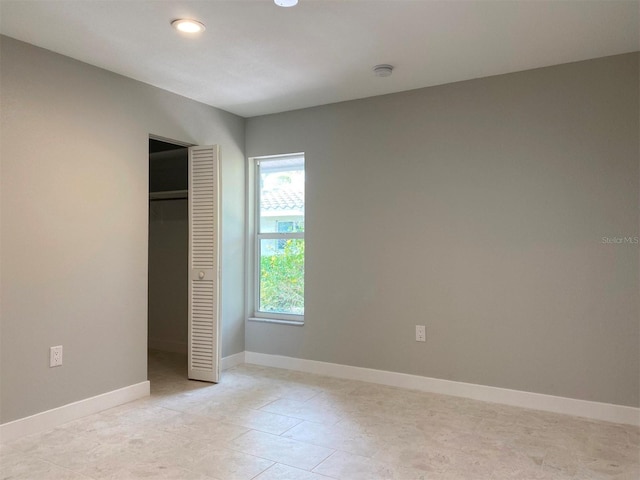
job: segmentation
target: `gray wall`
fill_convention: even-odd
[[[306,151],[307,184],[306,249],[306,325],[301,327],[248,322],[246,338],[248,350],[639,407],[640,358],[638,244],[603,244],[603,237],[638,236],[639,156],[638,54],[629,54],[249,119],[246,144],[248,157]],[[427,325],[427,343],[414,342],[415,324]]]
[[[148,153],[148,137],[151,133],[191,144],[221,144],[223,196],[222,319],[223,356],[244,350],[243,257],[244,205],[244,120],[239,117],[135,81],[2,36],[0,53],[1,121],[1,299],[1,423],[146,380],[147,303]],[[49,346],[64,345],[64,365],[60,368],[48,368]]]

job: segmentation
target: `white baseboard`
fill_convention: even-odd
[[[226,370],[235,366],[245,363],[245,351],[226,356],[221,359],[221,370]]]
[[[150,338],[148,341],[148,348],[150,349],[163,351],[168,352],[184,354],[188,354],[188,344],[181,342],[170,341],[159,339],[154,339]]]
[[[51,429],[68,422],[144,397],[150,395],[150,381],[145,381],[65,405],[0,425],[0,440],[4,442],[13,440],[23,436]]]
[[[344,365],[247,351],[245,355],[245,363],[295,370],[353,380],[357,380],[397,387],[466,398],[526,408],[577,416],[617,423],[640,426],[640,408],[582,400],[488,386],[439,379],[414,375]]]

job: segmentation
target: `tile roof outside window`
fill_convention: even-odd
[[[304,192],[285,187],[272,190],[267,190],[262,192],[261,201],[261,209],[266,210],[275,211],[298,210],[304,208]]]

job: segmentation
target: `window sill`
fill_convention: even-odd
[[[267,323],[286,325],[295,326],[304,326],[304,320],[300,321],[288,320],[277,319],[271,318],[253,317],[249,317],[248,320],[252,322]]]

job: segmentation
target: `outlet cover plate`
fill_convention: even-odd
[[[415,328],[416,341],[421,342],[425,342],[426,340],[426,327],[423,325],[416,325]]]
[[[50,347],[50,367],[53,367],[62,366],[63,354],[63,348],[61,345],[59,346]]]

